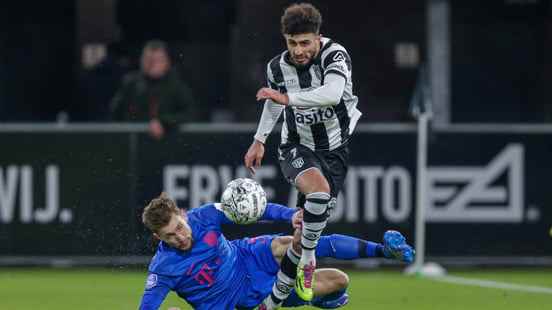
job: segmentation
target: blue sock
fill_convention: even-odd
[[[315,296],[311,302],[312,305],[315,306],[319,305],[319,304],[324,302],[331,301],[338,299],[343,295],[346,293],[346,289],[344,289],[339,291],[323,296],[317,297]]]
[[[347,260],[369,257],[384,257],[383,252],[383,245],[377,243],[339,234],[334,234],[327,236],[322,236],[319,241],[316,250],[316,257],[330,257],[338,259]]]
[[[285,300],[282,305],[282,307],[298,307],[310,304],[310,302],[307,302],[303,300],[296,294],[295,289],[293,289],[290,295]]]

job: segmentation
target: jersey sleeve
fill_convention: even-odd
[[[280,116],[285,106],[277,104],[271,100],[267,99],[264,104],[263,109],[256,133],[255,132],[254,138],[260,142],[265,143],[268,137],[272,131]],[[273,59],[267,66],[267,72],[266,76],[267,82],[267,86],[275,90],[278,90],[278,87],[273,76],[271,65],[278,59]]]
[[[289,105],[306,108],[337,105],[339,103],[344,91],[346,80],[337,75],[329,74],[323,85],[313,90],[304,92],[292,93],[288,93]]]
[[[191,210],[189,216],[195,216],[202,225],[210,227],[209,229],[214,229],[220,231],[220,226],[223,224],[227,224],[232,223],[218,207],[214,204],[208,204]]]
[[[263,221],[278,221],[291,222],[293,216],[297,209],[288,207],[283,205],[272,203],[268,203],[265,211],[263,215],[260,220]]]
[[[331,74],[335,74],[343,77],[346,81],[350,79],[351,75],[351,60],[349,55],[345,49],[341,46],[336,44],[335,46],[336,47],[332,46],[321,55],[322,66],[323,70],[323,74],[325,78]]]
[[[173,286],[173,279],[169,277],[164,276],[153,273],[150,273],[147,278],[145,288],[139,309],[142,310],[157,310],[161,305],[169,292]]]

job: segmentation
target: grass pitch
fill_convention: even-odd
[[[438,282],[425,278],[403,276],[399,270],[377,271],[349,271],[351,282],[350,291],[351,303],[341,309],[400,310],[425,310],[429,309],[448,310],[474,310],[478,309],[493,310],[517,310],[552,309],[552,269],[532,269],[528,270],[508,269],[506,270],[481,270],[449,272],[455,276],[504,282],[524,286],[536,286],[544,288],[544,292],[537,293],[525,292],[513,289],[490,288]],[[145,282],[145,272],[116,269],[0,269],[0,309],[25,310],[40,310],[137,309]],[[171,307],[178,307],[182,309],[192,309],[175,295],[171,293],[161,308],[165,310]]]

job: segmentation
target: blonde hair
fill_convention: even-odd
[[[142,221],[145,226],[150,230],[155,233],[156,233],[170,222],[172,215],[180,213],[180,210],[172,199],[170,199],[166,193],[162,192],[158,197],[153,199],[144,209],[142,216]]]

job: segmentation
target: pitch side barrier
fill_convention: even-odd
[[[256,124],[186,124],[159,142],[147,135],[147,124],[0,124],[0,183],[0,265],[134,264],[146,262],[151,253],[149,235],[140,222],[140,213],[144,204],[164,190],[184,208],[194,207],[208,201],[216,201],[227,182],[234,178],[249,176],[243,165],[244,153],[251,142]],[[552,240],[550,234],[552,219],[552,197],[550,183],[552,172],[552,125],[490,124],[460,124],[442,128],[434,128],[429,139],[427,183],[427,255],[429,259],[446,264],[552,265]],[[351,142],[350,170],[336,208],[332,214],[327,232],[343,233],[378,241],[386,229],[395,229],[413,237],[416,189],[416,126],[412,124],[360,124]],[[282,177],[277,163],[275,149],[280,136],[275,132],[269,140],[265,159],[256,176],[265,188],[270,201],[295,205],[295,193]],[[291,233],[289,226],[281,223],[223,227],[229,238],[275,232]]]

